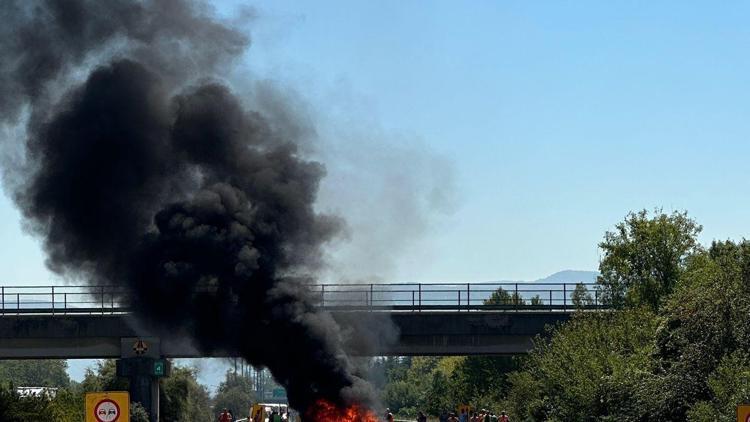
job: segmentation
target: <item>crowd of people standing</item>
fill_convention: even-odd
[[[501,411],[499,415],[487,409],[481,409],[479,412],[466,409],[463,409],[458,412],[449,412],[445,410],[438,416],[439,422],[510,422],[509,417],[505,411]],[[387,408],[384,417],[385,422],[394,422],[394,416]],[[427,417],[424,413],[420,411],[416,419],[416,422],[427,422]]]

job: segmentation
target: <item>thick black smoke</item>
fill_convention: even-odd
[[[25,124],[24,163],[9,166],[16,172],[6,176],[13,195],[33,231],[43,237],[49,266],[59,273],[89,281],[124,286],[134,295],[131,305],[147,320],[169,330],[189,332],[203,349],[236,352],[252,364],[267,366],[286,388],[292,405],[304,410],[320,397],[341,404],[357,401],[370,404],[369,386],[359,378],[342,348],[337,326],[329,315],[317,311],[306,286],[306,275],[320,266],[321,246],[335,235],[340,224],[337,218],[316,213],[314,204],[324,167],[299,156],[293,139],[283,139],[258,113],[246,110],[228,87],[212,78],[245,49],[246,37],[213,19],[202,6],[180,0],[148,1],[19,1],[2,2],[3,27],[0,33],[0,116],[5,124]]]

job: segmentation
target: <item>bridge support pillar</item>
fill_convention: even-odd
[[[159,378],[169,375],[169,362],[164,359],[157,359],[146,357],[131,357],[127,358],[122,358],[117,361],[117,375],[129,379],[129,390],[131,402],[139,402],[145,409],[148,413],[150,422],[159,422]]]

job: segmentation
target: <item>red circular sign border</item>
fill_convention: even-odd
[[[106,422],[99,418],[97,412],[99,405],[105,402],[109,402],[113,404],[115,407],[117,411],[117,419],[115,419],[115,422],[119,420],[121,413],[120,408],[116,401],[113,400],[108,398],[106,398],[97,402],[95,406],[94,407],[94,415],[95,419],[99,422]]]

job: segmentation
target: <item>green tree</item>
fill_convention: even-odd
[[[750,242],[714,242],[708,251],[691,257],[678,287],[663,308],[664,317],[656,333],[654,360],[658,369],[643,387],[641,396],[647,412],[662,420],[683,420],[690,414],[692,419],[699,420],[711,409],[718,414],[728,415],[728,408],[737,405],[734,400],[748,396],[742,380],[746,375],[749,362],[743,355],[750,347]],[[739,383],[726,382],[729,372],[734,372]]]
[[[471,404],[475,407],[488,407],[494,404],[507,393],[508,382],[507,375],[518,368],[519,359],[508,356],[467,356],[461,358],[452,374],[450,382],[451,394],[456,402],[454,405],[465,403]],[[482,402],[483,398],[489,402]]]
[[[651,357],[657,320],[649,311],[631,310],[622,312],[592,313],[579,313],[568,322],[553,329],[549,340],[538,339],[522,370],[507,375],[510,389],[504,404],[514,412],[512,420],[598,421],[617,414],[627,416],[622,420],[638,420],[639,413],[631,398],[634,387],[652,367]]]
[[[51,420],[57,422],[79,422],[84,420],[84,396],[82,390],[77,386],[73,386],[58,390],[54,398],[50,404],[50,408]]]
[[[232,411],[235,416],[244,415],[248,415],[250,406],[255,399],[253,388],[250,379],[237,374],[230,370],[226,372],[225,379],[219,386],[214,401],[214,414],[218,413],[221,409],[226,408]]]
[[[414,382],[410,380],[395,380],[386,384],[382,391],[382,400],[391,411],[400,415],[407,416],[413,416],[417,411],[420,401],[421,393]]]
[[[484,305],[524,305],[525,303],[521,295],[516,292],[510,293],[501,287],[500,287],[492,293],[489,298],[484,301]]]
[[[455,403],[448,384],[448,377],[441,371],[432,371],[429,383],[424,391],[423,399],[420,407],[424,408],[429,414],[436,415],[445,410],[455,409]]]
[[[129,388],[129,383],[127,379],[118,377],[116,371],[116,360],[112,359],[98,361],[95,368],[87,368],[84,379],[81,383],[81,387],[84,392],[107,391],[127,391]]]
[[[583,283],[578,283],[575,288],[571,295],[571,299],[573,304],[575,308],[583,308],[594,304],[594,300],[591,294]]]
[[[71,383],[67,371],[67,362],[64,360],[6,360],[0,362],[0,382],[12,382],[17,386],[42,387],[66,387]]]
[[[702,227],[688,217],[686,212],[674,212],[668,215],[657,208],[652,215],[644,210],[637,213],[630,213],[623,222],[617,224],[614,231],[608,231],[599,246],[604,254],[599,269],[601,274],[597,280],[601,287],[603,300],[615,306],[636,305],[644,304],[656,310],[664,298],[672,292],[679,279],[689,257],[700,249],[697,239]]]
[[[141,404],[137,402],[133,402],[130,406],[130,422],[149,422],[149,414]]]
[[[196,369],[189,367],[172,366],[171,376],[160,379],[160,418],[167,421],[204,422],[212,421],[210,397],[205,387],[198,383]]]
[[[0,421],[7,422],[24,422],[41,420],[56,422],[51,407],[51,400],[43,396],[20,397],[15,390],[15,386],[11,383],[2,383],[0,386]]]

